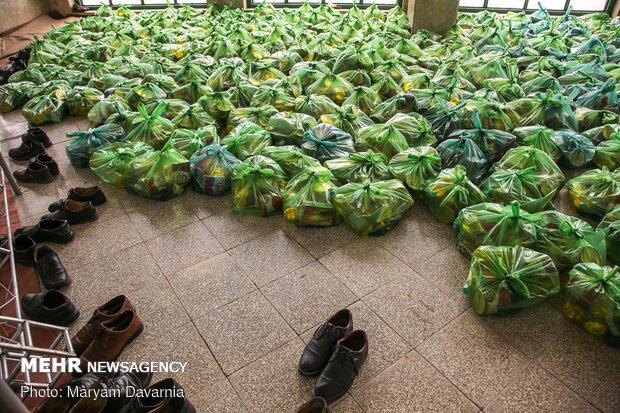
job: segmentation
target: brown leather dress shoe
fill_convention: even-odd
[[[115,297],[96,309],[89,320],[77,333],[72,339],[72,346],[77,356],[80,356],[92,342],[96,334],[101,323],[112,319],[116,317],[126,310],[134,309],[133,305],[127,297],[123,295]]]
[[[87,371],[87,362],[110,361],[115,361],[119,356],[127,345],[128,345],[140,335],[143,330],[143,324],[140,318],[132,309],[123,312],[116,317],[100,324],[96,336],[86,350],[82,353],[80,366],[83,371]]]

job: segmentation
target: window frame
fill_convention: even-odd
[[[143,0],[141,0],[141,4],[135,4],[127,5],[127,7],[137,9],[157,9],[168,6],[162,0],[162,5],[154,4],[145,4]],[[297,0],[284,0],[284,3],[269,3],[278,8],[295,8],[300,6],[303,4],[303,0],[295,1]],[[205,4],[189,3],[180,3],[176,0],[170,0],[170,5],[177,7],[188,6],[198,8],[204,8],[209,7],[208,0],[205,0]],[[396,0],[395,4],[377,4],[376,7],[383,9],[389,9],[398,6],[402,7],[402,0]],[[365,8],[372,5],[372,0],[365,0],[367,3],[362,0],[355,0],[355,3],[359,8]],[[346,9],[351,8],[354,4],[353,2],[349,3],[333,3],[334,6],[341,9]],[[262,3],[263,2],[256,2],[253,0],[247,0],[247,7],[251,9]],[[114,8],[120,7],[120,5],[111,3],[114,0],[100,0],[99,3],[104,3]],[[312,6],[317,6],[323,4],[328,4],[328,0],[322,0],[317,3],[311,3]],[[88,7],[94,10],[100,7],[100,4],[98,5],[88,5]],[[76,0],[81,5],[83,5],[82,0]]]
[[[517,12],[526,11],[524,12],[531,13],[537,9],[527,8],[528,0],[524,1],[523,7],[519,8],[502,8],[488,7],[489,0],[484,0],[482,7],[473,7],[459,6],[459,11],[466,12],[478,12],[486,10],[498,13]],[[615,5],[618,0],[607,0],[605,8],[602,10],[572,10],[570,14],[577,15],[581,15],[593,13],[606,13],[611,16]],[[570,4],[570,0],[566,0],[563,9],[559,10],[548,10],[549,14],[554,15],[561,15],[565,14]]]

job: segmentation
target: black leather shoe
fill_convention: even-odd
[[[53,181],[54,177],[49,169],[46,165],[41,164],[37,162],[32,162],[26,169],[19,171],[14,171],[13,175],[17,181],[24,183],[48,183]]]
[[[28,266],[34,266],[34,251],[36,244],[34,240],[27,235],[22,234],[15,237],[13,241],[14,245],[14,249],[13,247],[15,261],[23,265]]]
[[[57,254],[53,249],[46,245],[38,245],[35,249],[34,257],[35,261],[35,270],[44,287],[49,290],[61,289],[67,286],[71,283],[70,277]]]
[[[314,398],[305,403],[298,408],[297,413],[330,413],[327,403],[323,398],[319,397],[314,397]]]
[[[33,413],[65,413],[69,412],[72,406],[81,398],[77,395],[91,388],[100,381],[100,377],[92,373],[88,373],[78,378],[65,383],[58,389],[59,397],[48,397]]]
[[[27,132],[22,135],[22,141],[25,142],[29,141],[34,142],[40,143],[46,148],[50,147],[53,144],[51,140],[48,136],[42,129],[38,128],[29,128]]]
[[[164,396],[160,397],[155,396],[149,397],[134,397],[129,404],[125,405],[118,413],[196,413],[196,410],[189,400],[185,397],[185,391],[180,384],[169,377],[156,383],[148,387],[147,391],[152,390],[146,394],[164,393]],[[165,393],[173,392],[177,397],[165,397]]]
[[[55,160],[50,156],[44,153],[39,155],[35,158],[35,162],[43,165],[47,166],[50,171],[50,172],[54,177],[59,175],[59,167]]]
[[[17,161],[23,161],[31,159],[38,155],[46,153],[44,146],[41,143],[32,141],[21,142],[21,144],[19,147],[10,149],[8,153],[10,158]]]
[[[137,390],[143,389],[149,385],[152,378],[152,373],[139,373],[127,372],[111,378],[102,379],[92,387],[103,392],[107,392],[111,396],[96,398],[84,398],[78,401],[69,413],[76,413],[80,412],[87,413],[117,413],[132,400],[132,394],[135,394]]]
[[[314,335],[307,344],[300,358],[298,369],[301,374],[311,376],[319,374],[323,369],[329,360],[338,341],[350,333],[353,329],[352,313],[348,310],[344,309],[337,312],[315,331]]]
[[[89,202],[82,202],[70,200],[64,200],[61,204],[61,208],[51,213],[43,215],[40,219],[49,219],[66,220],[71,225],[83,223],[97,218],[97,216],[95,207]]]
[[[98,206],[108,202],[103,192],[99,186],[91,186],[93,187],[77,188],[71,188],[68,193],[67,199],[82,202],[91,202],[93,206]],[[61,205],[64,200],[60,200],[49,205],[48,210],[49,212],[53,212],[61,209]]]
[[[61,243],[68,243],[74,238],[74,234],[70,226],[66,220],[47,219],[43,219],[35,225],[18,228],[15,232],[15,237],[23,234],[27,235],[37,243],[46,242]]]
[[[355,379],[358,375],[368,356],[368,339],[366,333],[361,330],[355,330],[351,334],[340,340],[332,356],[317,380],[314,390],[314,395],[323,398],[328,402],[337,399],[346,393],[351,387]]]
[[[22,307],[28,318],[34,321],[62,326],[67,326],[74,322],[79,317],[79,312],[69,298],[64,294],[58,291],[52,290],[44,293],[30,293],[23,296],[21,300]]]

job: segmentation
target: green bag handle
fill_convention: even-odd
[[[473,109],[472,118],[472,123],[474,127],[474,129],[482,130],[481,122],[480,119],[477,108],[475,108]]]
[[[382,153],[376,153],[372,150],[368,150],[365,154],[353,153],[349,153],[349,159],[362,163],[376,165],[380,163],[385,163],[387,159]]]

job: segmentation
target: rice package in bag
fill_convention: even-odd
[[[152,147],[142,142],[116,142],[105,146],[101,149],[94,152],[90,158],[89,165],[92,171],[101,179],[105,182],[120,188],[124,186],[125,177],[132,161],[137,157],[153,151]]]
[[[219,143],[220,139],[217,133],[215,126],[211,125],[209,126],[197,129],[177,129],[173,131],[168,142],[177,151],[187,158],[191,157],[193,153],[206,146],[213,143]]]
[[[331,202],[331,191],[335,186],[331,172],[326,168],[319,166],[307,167],[296,175],[289,181],[284,190],[284,217],[288,220],[300,226],[331,226],[339,223],[340,218]]]
[[[563,304],[563,313],[567,318],[580,326],[590,334],[600,337],[608,344],[614,347],[620,347],[620,266],[603,266],[593,263],[579,263],[570,271],[568,283],[565,288]]]
[[[311,116],[306,114],[293,112],[280,112],[270,118],[268,123],[265,129],[271,134],[273,142],[279,145],[283,144],[301,146],[304,134],[306,132],[317,125],[317,121]]]
[[[242,162],[228,151],[226,146],[216,143],[212,143],[195,152],[191,157],[189,161],[193,188],[201,194],[216,195],[222,195],[230,189],[234,168]]]
[[[440,172],[442,167],[442,163],[438,153],[432,146],[419,146],[404,150],[393,156],[389,163],[389,170],[394,177],[404,182],[406,186],[416,193],[421,193],[429,182],[433,180]]]
[[[518,246],[511,247],[499,246],[482,246],[473,253],[469,274],[464,287],[464,292],[478,315],[507,314],[514,313],[521,309],[538,304],[559,293],[560,285],[558,271],[549,256],[531,249]]]
[[[76,167],[83,168],[88,167],[90,158],[93,153],[112,143],[124,140],[125,136],[123,128],[118,125],[105,125],[85,131],[78,131],[66,134],[68,138],[73,138],[69,144],[65,148],[66,153],[72,165]]]
[[[331,172],[336,179],[344,183],[353,182],[362,182],[366,180],[374,181],[391,179],[392,175],[389,170],[387,164],[387,157],[381,153],[377,153],[370,150],[367,151],[351,153],[346,157],[333,159],[325,161],[324,164]]]
[[[125,179],[125,187],[128,191],[144,197],[162,201],[170,199],[181,194],[189,183],[191,179],[189,164],[188,160],[171,146],[168,145],[161,150],[158,150],[144,154],[135,158],[131,163]]]
[[[581,212],[599,216],[603,216],[620,204],[620,169],[612,172],[605,167],[601,169],[595,169],[587,171],[581,175],[569,180],[566,185],[574,206]]]
[[[561,273],[567,272],[575,265],[581,262],[592,262],[600,264],[605,263],[606,256],[605,235],[603,231],[596,231],[586,222],[576,217],[569,216],[556,211],[546,211],[540,215],[540,220],[536,223],[538,238],[538,243],[536,249],[549,255],[552,259]]]
[[[404,136],[407,141],[408,145],[412,147],[428,145],[434,145],[437,141],[431,125],[423,116],[414,112],[409,114],[401,113],[396,114],[385,123],[393,126]]]
[[[268,146],[264,148],[260,154],[273,160],[281,167],[288,177],[293,177],[308,167],[320,166],[319,161],[305,154],[299,147],[291,145],[287,145],[283,146]]]
[[[611,263],[616,265],[620,265],[620,207],[619,205],[605,215],[597,228],[597,231],[605,231],[605,240],[608,263]]]
[[[552,135],[552,139],[562,154],[561,163],[564,167],[577,169],[587,167],[592,163],[595,153],[595,146],[589,139],[578,133],[568,130],[558,130]]]
[[[136,142],[145,142],[157,150],[161,149],[168,140],[175,129],[174,124],[169,120],[163,117],[163,115],[167,108],[165,102],[161,102],[149,113],[143,104],[138,104],[138,109],[139,115],[131,119],[131,131],[128,132],[126,140]]]
[[[436,177],[430,180],[428,184],[424,189],[424,196],[428,206],[435,218],[441,222],[448,224],[452,224],[457,217],[459,212],[466,207],[486,202],[487,198],[484,194],[467,176],[465,168],[461,165],[457,165],[453,168],[441,170]]]
[[[514,246],[519,245],[534,249],[537,239],[535,222],[540,219],[538,215],[521,210],[518,202],[514,201],[510,204],[505,206],[495,203],[483,203],[467,207],[461,210],[453,226],[457,234],[457,247],[464,255],[469,256],[481,245],[502,246]]]
[[[342,217],[346,225],[355,232],[362,235],[382,235],[399,223],[403,213],[413,205],[414,201],[403,184],[399,180],[392,179],[384,181],[367,181],[359,183],[355,182],[346,184],[332,190],[332,202],[338,212]]]
[[[548,154],[539,149],[526,146],[512,148],[503,156],[501,160],[494,164],[494,170],[522,170],[534,167],[537,172],[547,174],[555,181],[555,185],[559,188],[565,183],[565,176],[563,172],[551,158]]]
[[[481,182],[489,169],[490,165],[484,152],[478,147],[476,143],[465,134],[462,134],[460,137],[447,139],[438,145],[437,149],[444,167],[449,168],[453,167],[457,165],[462,165],[466,169],[468,177],[475,183]]]
[[[301,147],[306,154],[316,159],[320,162],[330,159],[348,156],[348,154],[355,151],[351,135],[337,127],[326,123],[321,123],[305,133]]]
[[[9,83],[0,87],[0,113],[7,113],[21,107],[32,98],[32,90],[37,86],[33,83],[28,81],[22,81],[24,82]]]
[[[221,140],[222,145],[227,145],[227,149],[237,157],[242,160],[254,155],[258,155],[263,149],[271,144],[271,136],[265,129],[251,122],[247,121],[239,125],[232,130],[230,134],[225,137]]]
[[[620,132],[613,135],[609,141],[604,141],[597,145],[595,149],[594,162],[599,168],[606,167],[612,171],[616,170],[620,165]]]
[[[522,208],[530,213],[539,212],[548,209],[553,208],[552,199],[560,189],[558,183],[549,175],[543,172],[538,172],[535,167],[530,167],[525,169],[501,169],[496,171],[492,174],[480,185],[480,189],[486,194],[488,198],[494,202],[503,204],[507,204],[513,201],[518,201]]]
[[[64,119],[67,109],[66,102],[64,95],[60,98],[55,95],[48,95],[38,96],[32,99],[25,104],[22,110],[22,114],[29,124],[35,126],[50,123],[60,123]]]
[[[266,157],[260,155],[256,155],[248,158],[240,164],[235,167],[232,180],[232,198],[233,210],[237,213],[242,215],[259,216],[266,216],[281,213],[283,208],[283,191],[287,183],[287,179],[284,172],[276,162]]]
[[[554,131],[544,126],[538,125],[528,126],[514,129],[512,132],[517,138],[517,145],[522,146],[529,146],[541,150],[547,154],[553,162],[557,162],[562,158],[562,153],[552,138]]]
[[[77,86],[67,93],[67,105],[68,111],[71,116],[86,116],[95,105],[104,98],[104,94],[97,89],[79,86]]]
[[[384,154],[389,160],[396,154],[404,150],[409,148],[407,141],[401,132],[393,124],[374,124],[366,127],[360,130],[356,139],[355,146],[358,151],[372,150]]]

